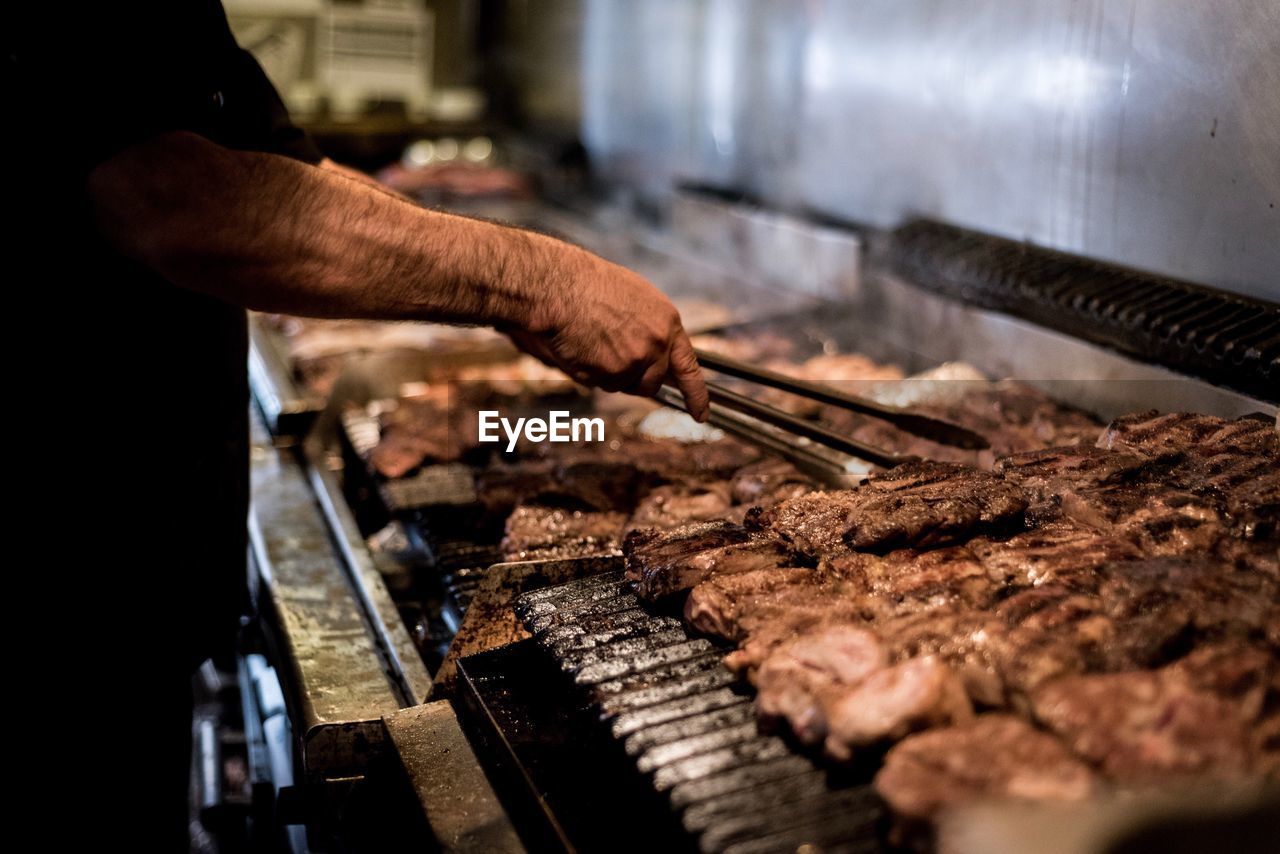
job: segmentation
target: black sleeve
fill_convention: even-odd
[[[319,163],[324,157],[309,136],[291,122],[286,107],[257,61],[249,52],[237,47],[228,53],[219,78],[223,115],[211,138],[232,148],[263,151],[280,154],[313,164]]]
[[[47,159],[56,151],[65,170],[85,176],[94,166],[125,148],[162,132],[191,131],[227,147],[276,153],[316,164],[322,157],[305,133],[291,124],[282,101],[255,60],[235,43],[219,0],[146,0],[95,5],[59,12],[52,4],[17,19],[5,37],[8,59],[5,101],[18,110],[23,146]]]

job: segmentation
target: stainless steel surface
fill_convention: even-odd
[[[432,680],[376,567],[336,477],[327,467],[327,455],[320,440],[313,438],[302,445],[308,461],[307,476],[346,570],[354,592],[368,617],[370,626],[396,687],[409,706],[424,702],[430,694]]]
[[[440,850],[444,852],[524,852],[524,847],[489,783],[448,701],[437,701],[397,712],[385,718],[386,730]]]
[[[259,420],[255,418],[251,462],[250,540],[254,566],[261,588],[258,599],[287,691],[294,731],[302,745],[301,764],[309,782],[360,775],[384,745],[381,718],[407,704],[350,584],[302,467],[290,451],[273,448]]]
[[[730,204],[708,193],[679,189],[670,200],[669,227],[689,252],[701,258],[704,264],[713,259],[739,276],[769,289],[772,293],[807,294],[821,298],[838,299],[855,297],[859,289],[863,243],[860,235],[849,229],[816,225],[806,218],[748,204]]]
[[[857,289],[811,313],[814,327],[821,327],[824,349],[861,353],[878,361],[899,365],[910,375],[950,362],[966,362],[991,379],[1013,378],[1032,384],[1064,403],[1072,404],[1105,419],[1144,409],[1203,412],[1229,418],[1258,411],[1274,415],[1278,408],[1257,399],[1124,356],[1105,348],[996,312],[977,308],[928,292],[870,262],[861,272]],[[713,220],[739,217],[731,203],[702,204],[703,234],[734,232]],[[719,253],[756,255],[753,231],[738,231],[736,241],[718,247]],[[774,319],[777,329],[787,329],[788,318],[781,314]],[[704,251],[713,255],[718,248],[706,243]],[[819,227],[796,224],[794,228]]]
[[[951,361],[967,362],[992,378],[1015,378],[1037,387],[1061,402],[1072,404],[1105,419],[1145,409],[1200,412],[1231,418],[1260,411],[1274,416],[1276,407],[1245,395],[1123,356],[1101,347],[995,312],[979,309],[927,293],[891,275],[879,273],[868,276],[866,302],[848,307],[849,317],[834,324],[844,347],[874,350],[876,339],[887,335],[910,344],[932,364]]]
[[[851,221],[887,228],[914,214],[1263,298],[1280,299],[1280,97],[1280,6],[1270,0],[1215,4],[1187,0],[1038,0],[945,4],[932,0],[850,3],[816,0],[651,0],[591,0],[586,5],[581,76],[559,75],[582,90],[584,141],[603,177],[661,203],[681,179],[724,185],[750,192],[773,206],[819,210]]]
[[[729,173],[714,167],[732,162],[725,157],[710,157],[699,163],[698,151],[707,149],[709,135],[694,126],[699,117],[717,115],[702,94],[712,60],[708,55],[705,34],[705,0],[651,0],[641,3],[588,0],[581,50],[582,136],[593,166],[603,177],[653,198],[669,191],[674,176],[685,175],[708,181],[729,179]],[[731,74],[732,66],[715,65]]]
[[[267,426],[274,437],[300,437],[306,433],[324,406],[324,401],[313,397],[299,387],[290,368],[286,345],[276,333],[264,326],[258,315],[251,314],[248,321],[250,334],[249,375],[254,398],[257,402]]]

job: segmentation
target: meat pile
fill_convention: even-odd
[[[886,422],[840,409],[824,409],[820,418],[833,428],[863,442],[899,453],[935,460],[961,463],[988,469],[996,458],[1013,453],[1092,442],[1097,438],[1098,423],[1085,413],[1063,406],[1034,388],[1011,379],[991,384],[975,384],[949,402],[926,400],[911,403],[912,410],[969,428],[988,439],[991,448],[980,451],[961,449],[937,443],[896,430]]]
[[[488,467],[478,475],[478,491],[491,515],[505,519],[504,556],[511,561],[617,553],[628,531],[660,531],[702,521],[731,522],[741,529],[749,508],[771,505],[813,491],[815,483],[786,461],[761,457],[759,450],[729,438],[698,442],[647,438],[622,423],[609,425],[606,446],[521,446],[517,462]],[[901,371],[852,354],[822,356],[801,364],[784,358],[791,342],[766,335],[743,339],[699,338],[702,345],[803,375],[817,371],[836,371],[841,377],[871,381],[901,379]],[[704,558],[714,564],[776,565],[790,556],[789,550],[740,544]],[[668,591],[673,575],[656,582],[655,595]],[[396,437],[384,433],[383,446],[394,446]],[[734,537],[722,531],[704,537]],[[816,418],[817,409],[803,413]]]
[[[401,478],[426,465],[463,461],[482,463],[489,457],[492,445],[481,445],[477,413],[481,410],[495,410],[503,417],[538,411],[545,415],[548,400],[568,401],[578,395],[571,383],[546,381],[522,376],[524,362],[456,370],[448,381],[416,384],[413,394],[403,396],[379,417],[379,440],[370,452],[368,461],[371,468],[384,478]],[[519,446],[528,448],[522,437]]]
[[[756,686],[759,716],[839,761],[887,750],[875,786],[903,823],[929,825],[945,807],[982,797],[1075,800],[1102,786],[1137,786],[1184,776],[1204,778],[1280,777],[1280,438],[1271,421],[1146,413],[1118,419],[1092,445],[1072,445],[1007,454],[989,472],[954,463],[914,463],[874,476],[858,489],[798,494],[735,518],[630,534],[624,546],[628,574],[644,597],[657,598],[688,590],[683,613],[692,627],[735,644],[725,663]]]
[[[741,519],[756,500],[795,495],[813,488],[812,482],[786,462],[759,459],[759,451],[730,439],[693,443],[651,439],[623,433],[609,446],[559,447],[544,456],[488,468],[478,475],[478,490],[492,518],[506,519],[502,550],[507,560],[530,560],[618,553],[628,530],[659,531],[703,520]]]
[[[789,531],[778,543],[743,542],[716,552],[713,564],[721,575],[730,567],[758,568],[762,560],[776,566],[815,562],[831,550],[820,516],[849,510],[832,506],[831,493],[812,494],[816,483],[785,461],[761,457],[755,449],[730,439],[693,443],[647,439],[618,426],[609,428],[609,447],[523,448],[521,462],[489,469],[480,476],[479,491],[492,511],[506,518],[505,556],[512,561],[616,553],[628,531],[665,530],[699,522],[725,522],[757,532],[771,526],[764,514],[781,512],[795,517],[793,524],[781,519],[775,526]],[[870,523],[848,537],[852,548],[889,548],[900,538],[902,545],[928,546],[980,524],[994,533],[1020,523],[1025,506],[1021,490],[1001,477],[960,465],[898,468],[894,481],[879,478],[868,493],[834,499],[871,502],[861,513]],[[1086,423],[1091,442],[1100,425],[1018,383],[983,384],[966,391],[944,413],[967,412],[967,424],[984,429],[1000,423],[1019,439],[1006,442],[1021,449],[1044,449],[1047,439],[1077,439]],[[867,384],[902,377],[896,368],[881,366],[859,355],[819,356],[823,368]],[[672,564],[668,570],[647,573],[646,595],[663,596],[691,587],[706,575],[709,555],[690,568]],[[972,500],[952,497],[955,479],[972,483]],[[921,446],[893,430],[896,441],[912,452],[924,450]],[[600,490],[599,482],[621,478],[629,487]],[[814,361],[791,366],[790,372],[803,376],[815,365]],[[527,506],[557,509],[558,513],[513,510]],[[810,407],[799,414],[818,419],[824,410]],[[950,450],[963,459],[977,460],[975,453]],[[777,359],[770,364],[780,369],[788,363]],[[643,536],[632,545],[643,552]],[[984,457],[989,469],[995,458]],[[899,523],[914,530],[898,531]]]
[[[521,414],[534,403],[546,409],[546,401],[530,391],[524,373],[508,377],[503,363],[464,370],[454,369],[380,415],[380,436],[368,457],[369,466],[384,479],[409,477],[425,465],[461,461],[477,465],[478,490],[492,526],[504,530],[503,555],[513,561],[617,553],[628,530],[672,528],[699,521],[730,521],[741,526],[752,507],[769,508],[813,491],[816,484],[785,461],[761,458],[757,450],[730,439],[690,443],[645,437],[621,423],[610,425],[608,446],[535,445],[520,441],[514,455],[497,461],[491,447],[479,444],[475,411],[491,407],[506,415]],[[1099,425],[1026,387],[1013,383],[988,384],[982,381],[937,412],[998,436],[1002,429],[1018,436],[999,446],[1006,449],[1043,448],[1047,438],[1062,440],[1079,432],[1082,418],[1095,435]],[[789,341],[766,336],[701,341],[709,348],[767,364],[785,374],[857,382],[859,389],[896,386],[903,372],[856,354],[825,354],[805,362],[790,360]],[[945,454],[962,461],[992,463],[994,458],[915,441],[879,422],[863,419],[845,426],[857,434],[902,451]],[[936,472],[921,470],[919,476],[928,481],[885,490],[876,500],[903,519],[947,487]],[[999,478],[985,476],[986,489],[1006,496],[986,495],[992,530],[1021,507],[996,505],[1020,499]],[[935,512],[936,532],[920,535],[920,545],[947,536],[947,528],[966,525],[966,515],[977,507],[944,502]],[[780,393],[774,401],[805,417],[838,423],[847,413]],[[816,559],[817,543],[804,544],[806,522],[799,522],[794,539],[774,556],[779,560]],[[892,530],[865,530],[852,537],[855,545],[891,536]],[[726,556],[734,563],[751,548],[741,548]],[[652,590],[670,592],[669,581],[660,580]],[[810,504],[825,504],[826,496],[814,496]],[[803,505],[790,506],[789,512],[803,512]]]

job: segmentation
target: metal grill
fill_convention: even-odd
[[[890,250],[895,271],[920,285],[980,306],[999,310],[1081,338],[1276,403],[1280,392],[1280,306],[1269,303],[976,233],[938,223],[923,221],[906,225],[894,233]]]
[[[691,636],[677,617],[652,614],[631,591],[621,572],[612,572],[521,595],[515,609],[541,649],[565,675],[627,757],[627,761],[679,818],[680,824],[702,852],[790,852],[808,844],[824,851],[872,852],[880,850],[881,807],[865,779],[841,782],[780,737],[758,731],[752,700],[721,662],[723,651],[706,639]]]
[[[395,515],[429,507],[465,507],[474,505],[478,501],[472,467],[461,463],[451,463],[426,465],[404,477],[389,479],[382,476],[369,465],[367,459],[381,439],[381,424],[378,416],[367,408],[347,410],[341,416],[342,435],[355,457],[350,461],[364,472],[388,512]]]
[[[456,632],[487,569],[503,560],[500,546],[475,523],[468,523],[470,514],[464,512],[454,513],[438,511],[425,518],[416,518],[406,523],[406,532],[430,557],[431,565],[442,586],[441,618],[452,633]],[[460,537],[438,533],[452,529],[461,532],[465,535]]]

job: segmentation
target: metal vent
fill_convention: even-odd
[[[928,221],[908,223],[893,234],[890,252],[893,266],[897,273],[924,287],[976,305],[1002,311],[1113,349],[1272,402],[1280,402],[1280,305],[1147,274]]]

